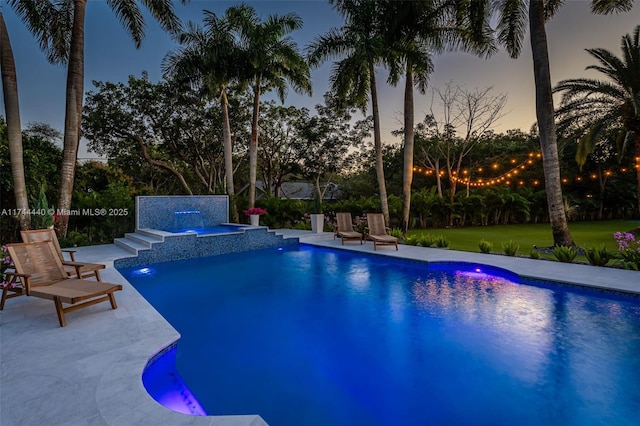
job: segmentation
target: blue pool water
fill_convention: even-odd
[[[561,286],[523,285],[514,278],[476,265],[426,264],[305,246],[262,250],[122,270],[123,274],[181,334],[176,355],[176,369],[209,415],[259,414],[271,425],[467,425],[471,424],[566,425],[637,425],[640,417],[640,300]]]

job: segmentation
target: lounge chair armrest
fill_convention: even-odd
[[[15,271],[11,270],[5,270],[4,273],[9,276],[21,277],[22,278],[27,278],[31,277],[31,274],[25,274],[19,273]]]
[[[61,251],[64,253],[68,253],[71,260],[73,263],[75,260],[75,254],[76,250],[62,249]]]
[[[86,265],[82,262],[70,261],[63,260],[62,263],[63,265],[74,266],[78,266],[80,267]]]
[[[63,261],[62,264],[67,266],[71,266],[75,268],[77,278],[81,278],[81,267],[82,269],[85,265],[85,264],[81,262]],[[104,269],[106,265],[100,265],[103,267],[99,268],[95,268],[98,269]]]
[[[30,289],[30,280],[31,274],[27,274],[19,273],[14,270],[5,270],[4,272],[6,275],[7,281],[9,284],[16,283],[16,278],[20,278],[20,283],[24,289],[27,295],[29,295]],[[13,290],[16,291],[18,290]]]
[[[82,267],[86,265],[88,265],[87,264],[83,262],[67,261],[62,261],[62,264],[65,265],[76,267]],[[97,264],[91,263],[91,267],[94,269],[105,269],[106,265],[102,264]]]

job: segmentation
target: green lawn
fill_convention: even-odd
[[[498,226],[485,226],[443,229],[419,229],[409,230],[408,235],[412,235],[424,233],[429,233],[435,236],[442,235],[449,241],[449,248],[464,251],[479,252],[478,243],[483,239],[493,243],[493,252],[502,252],[502,244],[512,240],[520,244],[518,255],[528,256],[534,244],[539,248],[550,247],[553,243],[550,226],[547,222],[542,224],[502,225]],[[604,244],[610,250],[617,251],[617,244],[613,237],[614,232],[631,230],[640,226],[640,222],[636,221],[614,220],[616,221],[598,221],[569,223],[569,228],[575,243],[582,248],[587,248]]]

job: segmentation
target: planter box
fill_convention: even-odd
[[[324,224],[324,214],[311,214],[310,216],[312,228],[312,232],[316,233],[320,233],[323,232]]]

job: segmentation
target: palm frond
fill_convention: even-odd
[[[609,14],[623,12],[627,12],[631,10],[633,6],[633,0],[592,0],[591,9],[593,13],[600,14]]]
[[[61,64],[67,62],[70,50],[71,31],[73,23],[73,14],[74,6],[72,1],[68,0],[49,1],[29,0],[8,0],[7,4],[12,7],[31,33],[35,36],[40,48],[45,54],[49,62],[53,64]]]
[[[170,0],[141,0],[142,3],[149,11],[163,29],[171,34],[175,34],[182,30],[182,25],[180,20],[174,12],[174,1]],[[189,0],[180,0],[181,4],[186,4]]]
[[[512,58],[518,57],[522,48],[522,41],[526,32],[528,21],[528,14],[526,2],[522,0],[495,0],[494,7],[497,11],[499,16],[497,28],[498,34],[498,41],[506,47],[507,51]]]
[[[143,16],[139,7],[135,0],[107,0],[107,4],[113,11],[116,15],[118,19],[133,39],[135,47],[140,49],[144,33],[144,29],[145,25]]]

